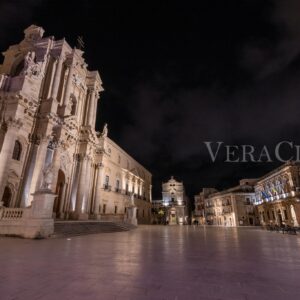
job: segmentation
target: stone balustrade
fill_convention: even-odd
[[[54,221],[52,217],[54,199],[56,195],[51,192],[52,191],[47,189],[45,190],[40,190],[33,194],[33,200],[30,207],[22,208],[9,208],[0,206],[0,235],[18,236],[26,238],[45,238],[50,236],[54,231]]]
[[[24,212],[25,209],[21,208],[9,208],[3,207],[1,208],[0,209],[0,220],[15,220],[23,218]]]

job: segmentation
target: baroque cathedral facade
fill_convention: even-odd
[[[4,53],[4,61],[0,68],[0,192],[0,206],[13,207],[30,207],[33,195],[40,187],[43,172],[50,170],[53,175],[51,190],[56,196],[53,209],[53,216],[57,219],[95,219],[123,221],[127,209],[133,202],[137,208],[137,218],[139,223],[149,223],[151,218],[151,173],[136,161],[108,137],[107,124],[101,133],[95,131],[97,104],[99,96],[103,90],[101,78],[97,71],[89,71],[82,50],[70,47],[65,39],[55,40],[53,36],[43,38],[44,30],[40,27],[32,25],[25,30],[24,39],[18,44],[10,46]]]

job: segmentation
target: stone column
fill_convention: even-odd
[[[68,209],[70,213],[75,211],[76,205],[76,201],[78,186],[78,182],[80,171],[81,160],[80,154],[74,154],[74,159],[73,172],[70,185],[71,183],[70,200],[69,207]]]
[[[58,60],[56,58],[53,62],[51,72],[49,84],[47,95],[47,99],[51,97],[52,93],[53,82],[56,71],[57,65]]]
[[[89,99],[90,97],[89,101],[88,106],[89,104],[87,111],[88,111],[87,118],[87,125],[91,126],[92,128],[93,124],[93,121],[95,112],[94,109],[95,93],[93,89],[90,92]]]
[[[72,63],[69,67],[69,71],[66,83],[66,87],[63,100],[63,104],[64,106],[68,106],[69,102],[70,96],[72,85],[72,79],[74,71],[74,66]]]
[[[101,188],[102,188],[101,184],[102,182],[103,166],[100,162],[97,166],[97,175],[95,192],[94,199],[94,203],[93,212],[97,219],[100,219],[100,213],[99,208],[101,201]]]
[[[84,209],[84,212],[89,214],[90,212],[91,202],[93,195],[93,181],[94,169],[92,166],[91,161],[89,161],[87,169],[86,185],[86,189],[85,193],[86,197],[84,198],[84,202],[85,201],[83,205]]]
[[[86,213],[86,207],[85,207],[87,200],[87,194],[88,184],[87,180],[88,166],[89,160],[87,155],[81,155],[80,160],[81,160],[81,164],[78,182],[78,187],[77,192],[75,209],[76,217],[79,219],[87,219],[88,215]]]
[[[52,186],[51,188],[53,193],[57,192],[56,191],[58,177],[58,173],[60,168],[61,160],[61,153],[59,145],[59,143],[53,143],[52,148],[53,146],[54,152],[53,157],[51,163],[53,167],[53,174],[54,174]]]
[[[93,129],[95,126],[96,119],[97,107],[97,98],[98,92],[93,89],[91,89],[90,92],[90,99],[88,105],[89,105],[88,108],[87,125],[91,126]]]
[[[26,164],[26,169],[24,173],[23,179],[23,183],[22,188],[21,197],[19,201],[20,203],[20,207],[25,207],[29,206],[29,199],[28,199],[30,192],[30,187],[33,173],[37,154],[38,146],[38,140],[36,136],[35,135],[31,135],[29,136],[30,146],[30,151]]]
[[[93,215],[94,211],[94,207],[95,193],[97,177],[97,164],[95,164],[93,163],[91,167],[91,173],[90,188],[90,195],[89,197],[90,199],[88,207],[88,212]]]
[[[49,138],[47,137],[43,137],[40,141],[40,143],[37,152],[34,168],[30,187],[30,192],[28,197],[29,199],[29,204],[31,203],[32,199],[32,194],[40,188],[42,173],[43,169],[45,165],[45,161],[47,153],[47,150],[49,142]]]
[[[89,110],[91,102],[92,91],[89,89],[86,96],[85,106],[83,110],[83,118],[82,122],[84,125],[88,125],[89,123],[89,118],[90,108]]]
[[[51,92],[51,98],[53,98],[57,99],[58,91],[60,83],[61,78],[61,74],[62,70],[63,62],[64,59],[61,56],[56,63],[56,68],[55,72],[54,79]]]
[[[16,137],[19,130],[22,125],[22,122],[18,119],[11,119],[13,120],[8,120],[6,123],[7,127],[7,131],[5,135],[0,155],[0,201],[2,201],[2,199],[5,187],[7,180],[8,166],[12,158]]]

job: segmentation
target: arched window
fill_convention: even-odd
[[[19,161],[21,157],[22,148],[21,144],[17,139],[15,142],[14,151],[13,149],[13,154],[12,158],[15,160]]]
[[[6,186],[4,190],[3,199],[2,197],[3,206],[5,207],[9,207],[11,203],[12,194],[10,188]]]

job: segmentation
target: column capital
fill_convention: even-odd
[[[85,160],[91,160],[91,157],[85,153],[78,153],[74,154],[74,160],[78,161],[76,162],[81,162]]]
[[[97,169],[103,169],[104,168],[104,164],[101,162],[97,163],[96,164]]]

